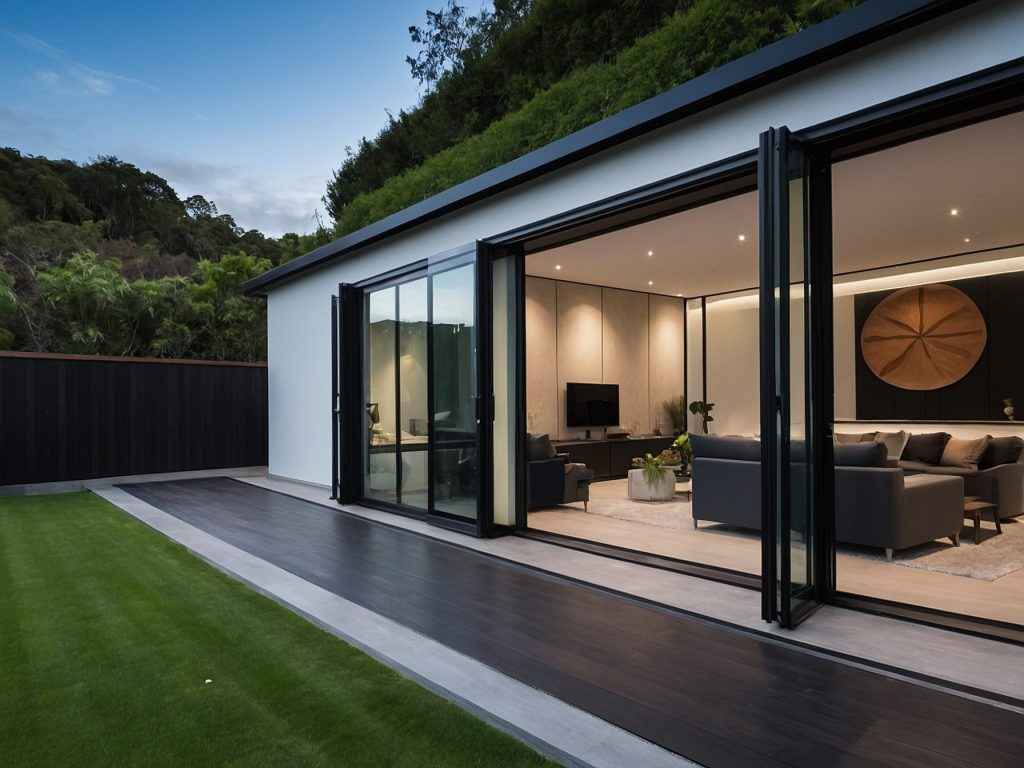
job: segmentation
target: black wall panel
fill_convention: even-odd
[[[0,485],[21,484],[267,464],[267,370],[265,366],[74,358],[57,356],[17,357],[0,356]]]
[[[894,387],[878,379],[864,363],[859,341],[861,330],[872,310],[894,290],[855,296],[857,420],[952,421],[998,421],[1006,419],[1002,411],[1004,398],[1015,397],[1019,411],[1024,410],[1024,273],[1011,273],[945,283],[961,290],[976,303],[986,321],[988,337],[985,349],[975,367],[961,380],[939,390],[913,391]]]

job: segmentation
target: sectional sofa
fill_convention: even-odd
[[[894,551],[947,537],[957,546],[963,524],[964,478],[959,476],[923,473],[908,474],[900,467],[888,466],[887,453],[884,443],[864,442],[835,445],[835,524],[837,541],[884,549],[888,560]],[[761,529],[761,493],[760,440],[748,438],[691,435],[693,451],[692,474],[692,511],[695,528],[701,520],[757,530]],[[802,443],[793,443],[794,456],[798,457],[803,448]]]
[[[970,438],[964,439],[942,432],[912,434],[905,431],[898,432],[836,433],[837,446],[843,444],[878,443],[886,445],[888,463],[904,470],[906,474],[921,473],[932,475],[963,477],[965,495],[979,497],[996,505],[1000,519],[1006,519],[1024,514],[1024,439],[1018,436]]]

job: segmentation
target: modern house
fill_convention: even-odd
[[[388,217],[254,279],[246,289],[269,300],[269,472],[326,487],[339,502],[376,506],[480,537],[515,532],[761,588],[764,619],[793,627],[822,603],[836,602],[1020,640],[1024,627],[1024,426],[1024,311],[1024,1],[873,0]],[[687,410],[693,445],[692,484],[683,476],[662,502],[636,499],[626,478],[633,458],[669,447],[674,427],[664,403],[715,403],[708,422]]]

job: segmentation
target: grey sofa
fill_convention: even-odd
[[[907,434],[903,432],[886,433],[838,434],[845,441],[874,442],[889,437],[906,436],[901,455],[895,461],[891,455],[889,460],[908,474],[920,473],[962,477],[964,482],[964,491],[967,496],[976,496],[997,505],[999,519],[1006,519],[1024,514],[1024,439],[1018,436],[998,437],[991,439],[976,468],[957,466],[945,466],[940,463],[945,445],[952,436],[944,432]],[[932,443],[923,450],[914,448],[913,443],[916,439]]]
[[[964,482],[961,477],[924,474],[906,476],[901,468],[886,467],[885,446],[873,443],[836,445],[835,525],[837,541],[882,548],[890,560],[893,551],[947,537],[957,546],[963,523]],[[761,491],[760,442],[754,439],[691,435],[693,448],[692,477],[692,511],[695,528],[701,520],[757,530],[761,529]]]

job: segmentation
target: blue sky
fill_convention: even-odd
[[[418,48],[409,40],[408,26],[425,24],[425,10],[440,8],[444,0],[384,0],[380,2],[228,2],[181,0],[173,3],[13,0],[0,11],[0,144],[30,154],[84,161],[99,155],[113,155],[165,177],[182,198],[199,192],[246,228],[257,228],[271,235],[310,231],[328,179],[344,158],[344,148],[377,133],[386,122],[386,108],[396,113],[417,103],[418,91],[404,59]]]

